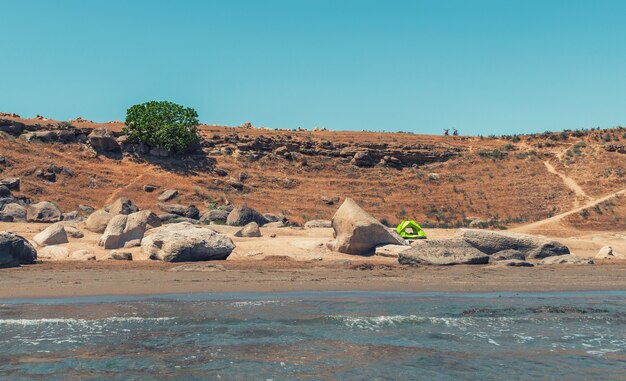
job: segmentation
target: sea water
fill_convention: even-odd
[[[257,294],[170,295],[147,297],[110,297],[0,301],[0,380],[385,380],[626,380],[626,292],[554,293],[521,294],[507,293],[480,294],[322,292],[316,293]]]

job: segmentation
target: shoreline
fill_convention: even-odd
[[[438,292],[442,293],[535,292],[573,292],[626,291],[626,263],[602,263],[594,265],[540,266],[529,268],[518,268],[495,266],[410,267],[363,263],[346,266],[315,265],[310,262],[236,261],[217,261],[201,271],[171,271],[176,267],[186,264],[151,263],[86,262],[50,262],[4,270],[0,283],[0,300],[68,298],[75,297],[138,297],[154,295],[170,295],[238,293],[331,292]]]

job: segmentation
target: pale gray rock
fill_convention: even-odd
[[[366,255],[373,254],[377,246],[388,244],[404,245],[405,241],[397,234],[389,230],[377,220],[361,208],[350,198],[347,197],[335,214],[332,220],[332,225],[336,238],[329,246],[332,250],[344,253],[358,255]]]
[[[482,264],[487,264],[489,261],[489,256],[480,251],[462,239],[456,238],[451,239],[431,240],[421,242],[404,251],[399,254],[398,260],[400,264],[413,265],[452,265],[469,264],[473,265]]]
[[[122,248],[127,242],[142,239],[146,230],[147,224],[147,214],[142,212],[137,212],[129,215],[117,215],[112,218],[99,241],[99,245],[104,247],[104,249],[115,249]]]
[[[85,229],[92,232],[97,233],[103,233],[113,216],[114,215],[103,210],[98,210],[89,215],[89,216],[85,222]]]
[[[235,233],[234,236],[239,237],[262,237],[261,232],[259,227],[257,223],[255,222],[251,222]]]
[[[222,260],[227,258],[235,247],[231,239],[224,235],[215,232],[204,227],[197,227],[192,224],[184,223],[169,224],[153,230],[142,241],[142,250],[152,259],[170,262],[198,261],[215,260]]]
[[[61,212],[58,207],[54,204],[50,202],[43,201],[35,204],[29,205],[26,210],[26,220],[29,222],[41,222],[48,223],[57,222],[61,220]]]
[[[305,228],[331,228],[332,226],[332,221],[328,220],[310,220],[312,221],[307,221],[304,225]]]
[[[57,245],[69,242],[67,236],[64,226],[60,223],[56,223],[49,226],[45,229],[33,237],[33,241],[40,246],[44,246]]]
[[[252,222],[256,222],[260,226],[261,226],[269,222],[265,216],[253,209],[245,205],[243,206],[235,207],[229,214],[227,218],[226,223],[231,226],[244,226]]]
[[[564,245],[556,241],[546,239],[545,237],[532,235],[508,232],[501,232],[473,229],[459,229],[455,236],[464,240],[479,250],[486,254],[491,255],[504,250],[516,250],[525,254],[527,259],[540,259],[552,256],[566,255],[570,253],[569,249]]]

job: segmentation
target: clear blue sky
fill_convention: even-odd
[[[66,1],[0,0],[2,19],[0,74],[0,110],[30,116],[40,114],[64,121],[79,116],[98,121],[124,119],[128,106],[150,100],[169,100],[196,108],[204,123],[237,125],[250,120],[254,125],[283,128],[318,127],[341,130],[397,130],[439,134],[443,128],[457,127],[463,134],[501,134],[626,125],[626,1],[472,0],[392,1],[260,0],[186,1],[94,0]]]

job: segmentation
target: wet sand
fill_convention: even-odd
[[[215,261],[201,271],[171,271],[181,265],[147,261],[129,262],[98,261],[80,262],[69,261],[44,263],[3,270],[0,279],[0,298],[36,298],[109,295],[136,295],[182,293],[253,292],[324,291],[336,290],[442,292],[485,292],[514,291],[525,292],[558,291],[626,290],[626,262],[601,263],[594,265],[547,266],[528,268],[514,268],[495,266],[409,267],[397,265],[377,264],[366,261],[356,261],[350,264],[326,264],[311,262],[298,262],[279,258],[270,260],[238,261]]]

